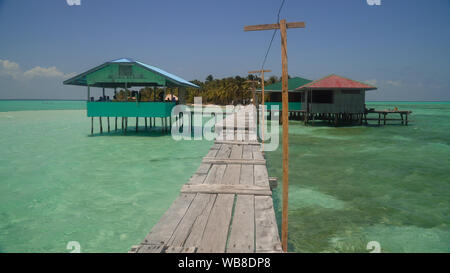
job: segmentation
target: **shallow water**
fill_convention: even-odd
[[[397,106],[401,109],[413,111],[411,126],[390,125],[381,127],[373,126],[340,127],[314,126],[303,127],[300,122],[290,121],[290,138],[289,251],[302,252],[366,252],[367,242],[374,241],[380,242],[382,252],[450,252],[450,177],[450,103],[369,103],[368,107],[387,109]],[[267,153],[269,165],[269,175],[279,177],[279,187],[275,196],[277,218],[281,218],[281,148],[276,151]]]
[[[85,110],[56,110],[46,111],[25,111],[0,112],[0,186],[0,252],[70,252],[66,248],[68,241],[79,241],[82,252],[126,252],[133,245],[141,241],[178,195],[181,187],[195,171],[211,146],[211,142],[203,141],[175,142],[169,135],[161,135],[159,131],[133,133],[134,118],[129,120],[130,128],[126,137],[119,133],[90,136],[90,120],[86,116]],[[39,105],[30,109],[40,109]]]
[[[59,109],[85,109],[85,102],[0,101],[0,202],[0,252],[70,252],[66,248],[68,241],[79,241],[82,252],[127,252],[131,246],[140,242],[177,196],[180,188],[195,171],[212,144],[207,141],[177,142],[155,130],[149,133],[134,134],[133,129],[134,119],[129,120],[130,129],[126,137],[119,133],[90,136],[90,122],[84,110],[54,110]],[[366,246],[369,241],[379,241],[382,252],[450,252],[450,238],[450,178],[450,103],[372,103],[367,106],[381,109],[397,107],[413,111],[411,126],[399,125],[350,127],[304,126],[294,120],[290,124],[290,158],[289,251],[304,252],[367,252]],[[270,176],[279,176],[279,186],[274,195],[277,218],[281,218],[281,150],[267,153]]]

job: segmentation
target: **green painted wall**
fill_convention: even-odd
[[[133,117],[166,117],[170,116],[172,109],[176,103],[168,102],[104,102],[87,102],[87,116],[90,117]]]
[[[88,85],[93,85],[97,83],[108,82],[108,83],[115,82],[125,83],[126,82],[132,82],[136,83],[141,82],[143,83],[148,82],[156,83],[160,85],[165,85],[166,81],[164,77],[158,74],[151,72],[144,68],[140,66],[135,64],[131,65],[132,73],[130,76],[126,77],[119,75],[119,64],[111,64],[107,66],[86,75],[86,80]]]
[[[301,110],[301,103],[299,102],[289,102],[289,110]],[[277,105],[279,106],[279,110],[282,110],[282,103],[280,102],[266,102],[265,105],[267,106],[267,110],[270,110],[272,105]]]

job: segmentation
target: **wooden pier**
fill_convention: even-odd
[[[288,110],[289,120],[297,120],[304,121],[305,126],[306,125],[311,123],[313,126],[315,121],[325,121],[330,124],[337,126],[340,124],[351,124],[368,125],[368,121],[377,121],[379,126],[383,125],[387,125],[387,121],[399,121],[401,125],[407,126],[410,121],[409,116],[413,111],[405,110],[379,110],[371,109],[364,113],[309,113],[305,110]],[[393,115],[395,114],[399,115],[399,118],[389,118],[388,115]],[[271,114],[269,111],[269,119],[271,119]],[[375,114],[375,117],[369,115],[371,114]],[[280,112],[280,117],[282,111],[277,111]],[[279,122],[281,125],[281,118]]]
[[[256,111],[249,111],[250,107],[245,107],[216,124],[216,132],[218,137],[199,167],[188,183],[182,186],[180,194],[160,220],[140,244],[132,247],[130,253],[169,253],[174,252],[181,253],[253,253],[282,252],[274,209],[271,189],[265,160],[256,136]]]

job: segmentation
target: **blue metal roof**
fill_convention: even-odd
[[[63,82],[65,84],[82,85],[86,85],[86,75],[94,72],[112,63],[126,63],[135,64],[139,65],[152,72],[160,75],[170,82],[175,85],[186,86],[196,88],[200,87],[182,78],[157,67],[153,66],[134,60],[130,58],[120,58],[105,63],[69,79]]]
[[[192,87],[198,88],[200,87],[187,81],[183,79],[182,78],[167,72],[159,68],[142,63],[138,61],[135,62],[153,71],[163,75],[164,76],[176,81],[176,82],[188,85]]]
[[[136,62],[132,59],[128,58],[121,58],[119,59],[118,59],[110,61],[111,62],[117,63],[121,62],[119,63],[130,62]]]

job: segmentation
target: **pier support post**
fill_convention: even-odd
[[[117,132],[117,117],[115,117],[115,132]]]
[[[109,117],[107,117],[108,127],[108,133],[110,133],[110,121]]]
[[[136,132],[138,132],[138,117],[136,117]]]
[[[102,118],[100,115],[99,120],[100,130],[100,134],[104,133],[103,132],[102,125]]]
[[[91,118],[91,135],[93,135],[93,122],[94,118],[92,116]]]

